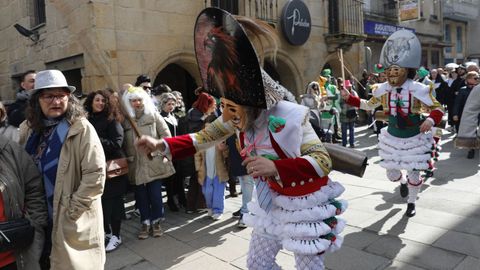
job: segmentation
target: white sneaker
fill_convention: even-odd
[[[237,227],[242,228],[247,228],[247,225],[243,222],[243,218],[240,218],[237,224]]]
[[[220,220],[223,216],[223,214],[219,213],[217,214],[213,214],[212,217],[213,220]]]
[[[109,233],[105,234],[105,244],[104,242],[105,246],[107,246],[110,240],[113,235],[112,233]]]
[[[110,252],[118,248],[122,243],[121,237],[118,237],[114,235],[110,238],[110,240],[108,244],[105,249],[107,251],[105,252]]]
[[[212,209],[207,209],[207,215],[210,217],[214,216],[213,215]]]

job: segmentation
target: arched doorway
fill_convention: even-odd
[[[169,86],[173,91],[177,91],[181,92],[187,109],[191,107],[196,98],[194,91],[197,87],[195,80],[189,72],[179,65],[174,63],[169,64],[158,73],[154,81],[153,86],[157,86],[160,84],[165,84]]]
[[[269,74],[272,79],[278,82],[283,85],[280,74],[278,73],[273,64],[272,65],[269,61],[265,61],[264,68],[265,71]]]
[[[289,58],[284,56],[285,55],[278,53],[275,62],[267,58],[264,62],[264,69],[274,80],[278,82],[289,90],[293,95],[298,96],[300,92],[298,90],[300,80],[298,72],[297,74],[296,69],[292,64]]]

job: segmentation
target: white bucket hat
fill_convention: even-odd
[[[30,95],[32,95],[43,89],[54,88],[66,88],[71,93],[77,89],[73,86],[68,85],[65,77],[61,71],[57,70],[44,70],[37,73],[35,80],[35,89],[31,90]]]

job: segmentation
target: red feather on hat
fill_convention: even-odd
[[[204,47],[210,50],[212,57],[207,69],[207,83],[210,88],[218,90],[223,94],[226,90],[231,91],[231,90],[240,91],[240,85],[236,74],[235,73],[239,66],[238,54],[235,48],[235,37],[228,35],[223,31],[223,27],[214,27],[208,33],[204,41]]]

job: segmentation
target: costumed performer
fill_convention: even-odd
[[[166,157],[176,159],[184,157],[206,149],[236,133],[239,138],[241,153],[248,173],[255,179],[257,199],[248,205],[251,214],[244,214],[244,222],[253,228],[247,261],[247,269],[280,269],[274,259],[282,247],[294,253],[297,269],[324,269],[324,253],[340,249],[343,239],[339,234],[345,226],[345,221],[335,216],[345,212],[347,202],[335,199],[345,191],[342,185],[331,180],[328,175],[332,167],[328,153],[310,125],[308,108],[283,100],[288,93],[286,89],[273,80],[259,65],[257,55],[244,30],[258,38],[268,37],[271,42],[276,32],[266,24],[243,17],[234,17],[221,9],[207,8],[198,16],[195,28],[195,48],[201,76],[208,92],[215,96],[220,97],[223,114],[208,127],[197,133],[158,140],[148,137],[138,139],[137,146],[139,150],[147,153],[156,150],[164,151]]]
[[[423,182],[420,172],[428,169],[434,140],[430,129],[441,121],[443,113],[440,103],[431,95],[430,87],[412,80],[415,75],[415,70],[420,66],[421,54],[421,46],[419,40],[412,32],[405,30],[398,30],[387,39],[381,51],[380,62],[386,68],[387,82],[380,84],[373,93],[373,97],[368,100],[361,99],[348,94],[348,92],[342,89],[342,97],[350,104],[365,110],[370,110],[381,105],[383,106],[383,111],[388,117],[388,127],[381,130],[379,137],[379,154],[382,159],[380,165],[386,169],[388,180],[401,182],[400,191],[401,197],[407,197],[408,206],[405,215],[410,218],[416,214],[415,205],[416,198]],[[422,106],[427,106],[430,112],[426,120],[422,115]],[[406,170],[406,177],[402,171]]]

